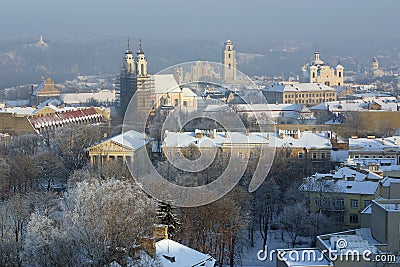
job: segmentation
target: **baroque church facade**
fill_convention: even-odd
[[[325,64],[324,61],[321,60],[319,51],[317,49],[314,53],[314,60],[307,64],[302,67],[303,76],[306,82],[313,83],[317,83],[333,87],[338,86],[344,86],[344,67],[339,64],[334,68]]]

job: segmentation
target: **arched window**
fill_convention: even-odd
[[[231,58],[231,54],[229,52],[228,57],[229,58]]]
[[[231,69],[231,65],[230,62],[228,66],[229,68],[230,69]]]

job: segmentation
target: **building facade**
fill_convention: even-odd
[[[106,162],[113,161],[119,162],[121,164],[139,164],[144,161],[144,157],[147,157],[147,153],[149,148],[150,138],[143,134],[137,132],[131,129],[130,131],[117,135],[89,148],[88,149],[90,161],[91,165],[99,166],[103,166]]]
[[[302,69],[304,78],[307,78],[307,81],[311,83],[316,83],[323,84],[329,86],[344,86],[344,67],[339,64],[334,68],[327,65],[320,59],[320,53],[316,50],[314,53],[314,57],[313,61],[303,66]]]
[[[306,178],[300,189],[305,192],[306,196],[305,202],[311,213],[322,213],[331,218],[336,225],[345,229],[357,228],[361,226],[360,214],[379,194],[380,182],[382,177],[367,170],[359,170],[349,167],[343,167],[339,169],[326,174],[318,173],[310,177]]]
[[[334,101],[336,100],[336,90],[333,88],[323,84],[315,83],[275,83],[264,89],[263,93],[269,103],[288,104],[302,104],[308,106],[316,105],[323,102]]]

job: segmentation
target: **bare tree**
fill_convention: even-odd
[[[50,147],[54,150],[56,154],[60,156],[63,161],[65,166],[69,172],[81,168],[87,164],[88,160],[87,152],[87,148],[99,142],[101,138],[100,128],[96,126],[91,126],[85,125],[83,126],[76,126],[69,128],[63,128],[56,132],[55,132],[54,136],[50,141]]]
[[[304,235],[307,231],[308,227],[309,217],[307,210],[307,208],[300,203],[298,203],[290,206],[286,206],[280,214],[279,213],[278,222],[282,230],[285,231],[289,238],[289,243],[292,248],[294,248],[297,241],[297,239],[300,235]]]

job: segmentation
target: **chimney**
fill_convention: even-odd
[[[294,139],[299,139],[299,133],[295,133],[294,135]]]
[[[146,140],[147,138],[147,137],[146,133],[143,133],[143,140]]]
[[[142,238],[141,241],[141,248],[148,254],[153,258],[156,256],[156,240],[153,238]]]
[[[250,135],[250,131],[248,130],[246,130],[246,136],[249,136]]]
[[[399,203],[395,203],[395,210],[399,210]]]
[[[396,145],[398,145],[398,141],[397,138],[394,138],[394,145],[398,146]]]
[[[386,139],[382,138],[382,145],[385,145],[385,140]]]
[[[361,170],[361,165],[362,164],[358,163],[357,162],[356,167],[357,172],[360,172]]]
[[[168,239],[168,226],[163,224],[156,224],[158,225],[153,225],[153,238],[158,241],[164,239]]]
[[[355,181],[355,174],[351,174],[353,175],[347,177],[347,181]]]
[[[279,138],[282,139],[284,138],[284,134],[282,133],[283,132],[279,133]]]
[[[316,129],[314,127],[312,130],[313,135],[314,134],[316,133]]]

